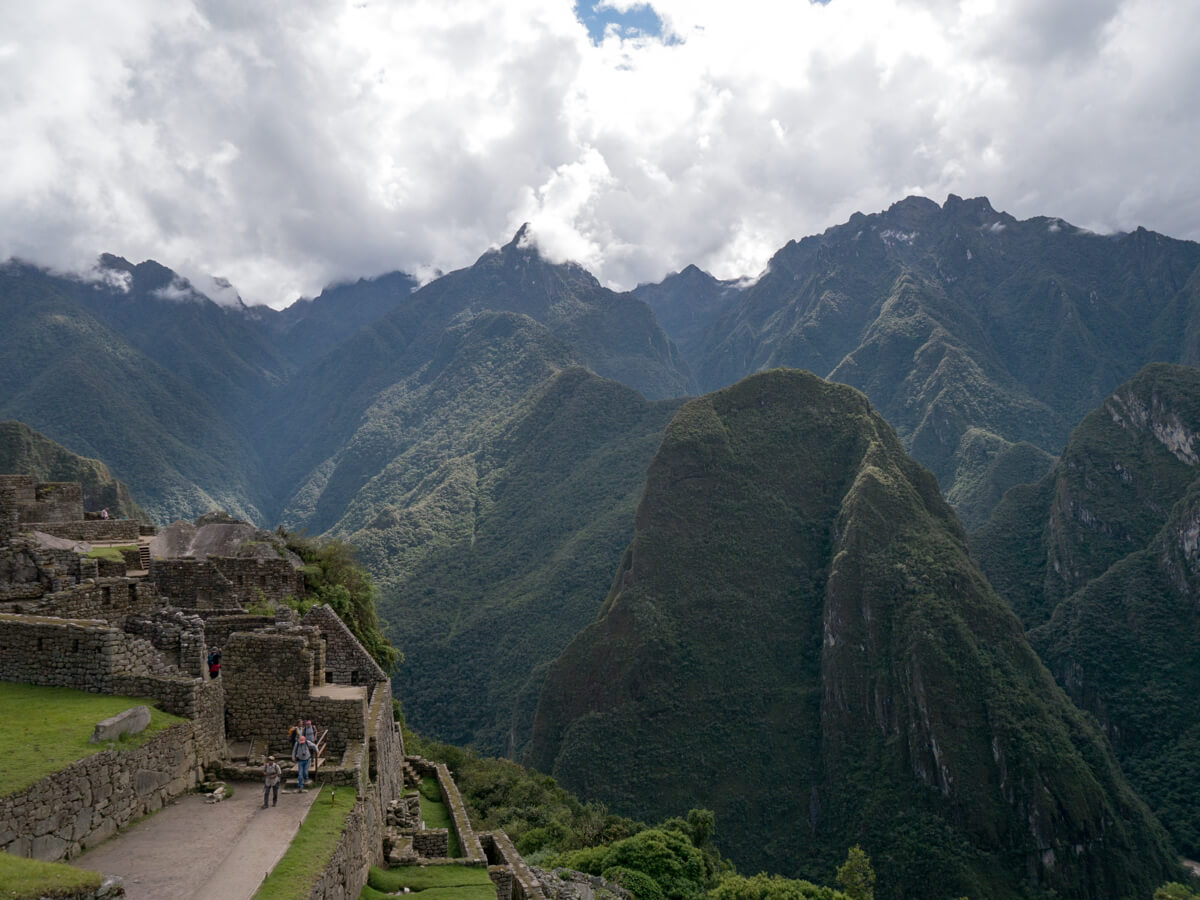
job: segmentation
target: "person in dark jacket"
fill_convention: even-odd
[[[309,767],[314,751],[314,746],[310,744],[302,733],[293,747],[292,758],[297,764],[298,791],[304,791]]]

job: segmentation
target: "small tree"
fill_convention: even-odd
[[[850,900],[874,900],[874,888],[876,877],[868,856],[858,844],[849,849],[846,861],[837,871],[837,881]]]

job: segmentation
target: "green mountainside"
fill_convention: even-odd
[[[413,722],[445,739],[474,744],[494,753],[513,752],[526,741],[543,668],[596,613],[612,571],[632,532],[633,513],[649,462],[677,402],[648,402],[635,391],[579,368],[571,349],[540,324],[521,314],[486,312],[446,330],[431,361],[380,395],[343,449],[317,469],[289,504],[285,518],[300,525],[314,522],[353,543],[376,578],[391,639],[406,652],[406,663],[394,681]]]
[[[973,550],[991,581],[1031,629],[1030,640],[1075,702],[1095,715],[1109,737],[1129,777],[1187,855],[1200,855],[1200,809],[1194,788],[1200,778],[1200,648],[1198,523],[1200,516],[1200,369],[1155,363],[1120,388],[1078,426],[1055,469],[1040,482],[1010,490],[987,524],[972,535]]]
[[[1036,457],[1025,449],[1017,462],[994,466],[978,454],[980,430],[989,444],[1030,444],[1053,456],[1065,445],[1071,427],[1118,385],[1151,361],[1200,363],[1200,245],[1144,231],[1103,237],[1044,216],[1024,221],[994,210],[985,198],[965,200],[951,195],[944,205],[913,196],[876,215],[855,214],[848,222],[781,248],[756,284],[713,301],[720,282],[687,270],[657,286],[641,286],[636,293],[655,304],[669,333],[680,343],[702,389],[715,390],[759,369],[780,365],[804,368],[864,391],[915,458],[934,472],[948,497],[978,524],[1003,492],[1027,474]],[[695,315],[708,321],[701,337],[695,319],[682,315],[690,296]]]
[[[1099,730],[1067,700],[1025,640],[1021,625],[969,558],[964,535],[929,473],[906,456],[894,432],[856,391],[799,372],[774,370],[686,404],[673,419],[650,468],[632,539],[600,616],[551,665],[537,708],[530,759],[586,798],[602,798],[622,814],[654,818],[704,801],[723,823],[719,843],[744,870],[766,867],[809,878],[831,870],[849,845],[860,843],[876,865],[880,897],[1020,897],[1041,891],[1076,897],[1147,896],[1175,870],[1163,831],[1124,781]]]
[[[127,487],[121,482],[113,478],[106,466],[98,460],[81,457],[18,421],[2,421],[0,425],[0,472],[32,475],[41,481],[79,482],[81,486],[85,511],[96,511],[107,508],[114,517],[125,517],[149,523],[149,517],[133,500]]]
[[[116,477],[132,487],[147,513],[160,523],[218,507],[254,522],[262,518],[258,502],[263,480],[253,455],[247,452],[235,426],[217,410],[210,398],[148,357],[68,296],[51,276],[14,263],[0,268],[0,355],[0,419],[17,419],[80,454],[102,460]]]

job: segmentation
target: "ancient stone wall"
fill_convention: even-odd
[[[267,740],[272,751],[291,750],[287,740],[287,730],[302,713],[298,711],[299,702],[308,697],[311,687],[312,654],[304,637],[261,633],[237,632],[230,635],[223,648],[222,677],[224,684],[229,740],[252,740],[260,737]]]
[[[203,761],[198,752],[194,723],[183,723],[167,729],[137,749],[99,752],[47,777],[23,791],[0,798],[0,850],[47,861],[69,859],[105,839],[132,820],[156,810],[197,783]]]
[[[23,521],[21,527],[22,531],[39,531],[53,536],[75,541],[93,543],[110,542],[137,543],[139,535],[139,524],[133,520],[85,520],[76,521],[72,520],[50,521]]]
[[[72,549],[52,549],[43,547],[33,538],[16,536],[0,548],[0,601],[36,598],[48,593],[59,591],[78,583],[85,574],[95,577],[97,570],[93,560],[86,560]]]
[[[329,605],[323,604],[311,608],[302,619],[303,623],[319,627],[325,640],[325,676],[327,681],[343,684],[366,684],[372,687],[386,680],[388,676],[361,645],[350,630]]]
[[[515,848],[508,836],[503,830],[478,835],[489,862],[489,875],[497,886],[498,900],[504,900],[504,896],[501,892],[505,879],[502,873],[507,873],[507,887],[511,900],[545,900],[545,895],[538,880]]]
[[[170,661],[190,677],[208,678],[205,632],[205,623],[198,617],[177,609],[170,608],[165,610],[157,609],[150,615],[129,616],[124,623],[124,631],[145,638]]]
[[[401,730],[393,718],[390,680],[386,680],[375,687],[367,715],[369,749],[368,776],[372,783],[378,785],[381,803],[385,811],[391,802],[403,796],[403,764],[405,756]]]
[[[286,597],[300,597],[303,593],[303,582],[301,573],[286,559],[256,557],[252,558],[209,556],[207,562],[223,575],[229,586],[227,598],[235,605],[248,606],[265,602],[275,605],[283,603]]]
[[[93,692],[154,698],[164,710],[191,718],[196,717],[199,709],[197,695],[204,681],[181,676],[149,641],[126,633],[99,620],[72,620],[44,617],[0,614],[0,679],[39,685],[68,687]]]
[[[120,626],[130,617],[149,614],[161,606],[152,586],[136,579],[122,578],[99,578],[71,586],[52,594],[45,595],[35,602],[22,604],[21,612],[30,615],[77,619],[102,619],[109,624]]]
[[[17,534],[19,521],[19,514],[17,504],[17,487],[7,481],[11,476],[0,476],[0,544],[4,544]]]
[[[275,622],[275,618],[271,616],[263,616],[240,613],[232,614],[224,613],[220,615],[204,617],[205,640],[209,647],[225,648],[231,634],[241,631],[254,631],[273,626]]]
[[[28,499],[28,490],[22,486],[21,496],[18,500],[19,518],[24,528],[28,528],[30,523],[62,523],[80,521],[84,519],[82,489],[80,483],[68,482],[38,482],[34,480],[33,489],[34,497],[31,503]]]
[[[281,604],[288,597],[297,597],[303,594],[302,576],[287,559],[243,558],[211,556],[204,560],[190,558],[168,559],[152,559],[150,569],[150,578],[156,585],[160,594],[169,598],[174,605],[190,608],[205,609],[243,608],[264,603]]]
[[[418,756],[406,756],[405,761],[420,775],[434,775],[437,779],[442,800],[450,813],[452,822],[458,834],[463,853],[463,861],[468,864],[487,865],[487,860],[479,840],[472,828],[462,798],[447,766],[443,763],[437,763]]]

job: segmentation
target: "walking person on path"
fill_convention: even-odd
[[[304,792],[309,766],[314,750],[302,733],[293,748],[292,759],[296,761],[298,772],[297,776],[298,786],[298,791]]]
[[[303,734],[305,729],[304,721],[301,717],[296,724],[289,729],[288,735],[294,751],[295,746],[298,742],[298,738]]]
[[[306,720],[303,731],[307,741],[315,747],[317,743],[317,729],[313,724],[312,720]]]
[[[264,766],[264,797],[263,808],[267,808],[270,797],[272,806],[277,805],[278,794],[281,777],[281,768],[277,763],[274,756],[269,756]]]

